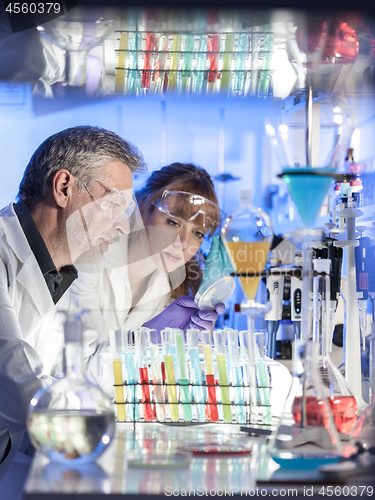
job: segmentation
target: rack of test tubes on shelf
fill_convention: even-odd
[[[156,330],[142,328],[134,332],[130,330],[112,330],[110,340],[112,352],[116,398],[117,420],[131,422],[172,422],[246,424],[271,426],[273,422],[270,403],[270,379],[267,372],[267,367],[263,358],[263,370],[259,370],[261,359],[250,350],[247,331],[240,332],[231,329],[214,331],[213,336],[210,331],[187,330],[186,333],[179,329],[167,328],[159,336]],[[258,375],[263,371],[263,377]]]
[[[250,31],[211,33],[187,32],[156,32],[136,31],[116,31],[115,35],[119,37],[118,59],[116,74],[115,93],[127,95],[180,95],[203,96],[207,95],[267,97],[272,92],[271,73],[271,62],[274,44],[274,34],[269,31]]]

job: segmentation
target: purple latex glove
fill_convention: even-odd
[[[184,331],[187,329],[192,328],[202,330],[210,330],[220,314],[225,311],[225,306],[221,301],[215,306],[215,310],[206,310],[202,311],[197,308],[194,301],[194,297],[186,296],[181,296],[173,302],[161,313],[144,324],[143,326],[151,329],[155,329],[159,332],[167,327],[174,328],[178,328]]]

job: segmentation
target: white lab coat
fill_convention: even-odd
[[[29,245],[13,208],[13,203],[0,211],[0,460],[10,437],[12,444],[10,453],[0,466],[0,481],[14,458],[23,435],[27,408],[32,397],[40,388],[51,383],[61,359],[61,348],[63,341],[63,315],[59,310],[68,309],[70,297],[66,293],[60,300],[58,306],[54,304],[36,259]]]
[[[54,376],[61,372],[62,348],[64,339],[63,328],[65,317],[62,311],[72,310],[70,294],[66,292],[55,306],[37,261],[31,249],[13,208],[12,203],[0,211],[0,461],[10,438],[11,448],[5,460],[0,465],[0,482],[6,474],[6,480],[0,484],[0,498],[15,498],[21,495],[22,480],[26,475],[31,459],[30,455],[18,451],[25,431],[26,415],[30,400],[40,388],[48,386],[54,381]],[[88,362],[91,358],[96,367],[97,334],[94,330],[87,329],[84,333],[84,355]],[[18,477],[17,488],[12,477]],[[28,445],[24,440],[22,446]]]

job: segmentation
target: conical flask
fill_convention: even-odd
[[[342,446],[333,420],[328,401],[324,394],[321,378],[317,366],[317,355],[318,345],[309,340],[296,339],[294,343],[293,360],[293,379],[278,426],[269,443],[269,452],[274,461],[286,468],[310,469],[325,464],[336,461],[340,458],[342,451]]]
[[[115,416],[110,402],[106,394],[97,386],[87,380],[83,368],[83,324],[79,315],[67,313],[67,318],[64,325],[65,344],[63,357],[64,367],[64,376],[48,387],[40,389],[31,400],[28,411],[26,425],[29,436],[34,447],[45,455],[53,462],[73,462],[77,464],[92,462],[106,449],[115,433]]]
[[[256,296],[260,279],[260,273],[264,270],[273,236],[272,227],[270,219],[268,215],[258,207],[252,205],[252,189],[244,189],[239,191],[240,203],[240,207],[227,215],[222,228],[222,238],[234,268],[238,274],[243,274],[240,278],[240,283],[248,302],[254,301]]]
[[[344,377],[339,370],[333,363],[330,357],[333,330],[332,325],[332,310],[330,306],[331,290],[330,285],[331,263],[331,259],[314,259],[313,262],[316,273],[313,285],[314,296],[313,300],[314,306],[314,310],[313,333],[314,341],[318,343],[319,350],[317,364],[318,369],[321,378],[323,391],[329,403],[336,428],[341,435],[349,435],[357,419],[358,413],[358,408],[356,400],[351,391]]]

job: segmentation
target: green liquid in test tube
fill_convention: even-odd
[[[273,44],[274,40],[274,36],[272,33],[268,33],[265,37],[264,47],[263,54],[262,68],[260,74],[258,88],[258,95],[264,97],[268,95],[270,79],[270,66],[272,55]]]
[[[162,93],[164,88],[165,69],[166,65],[168,45],[168,38],[164,35],[160,35],[160,36],[157,42],[157,58],[154,75],[155,80],[155,84],[154,93]]]
[[[237,51],[236,58],[236,67],[234,83],[234,91],[239,92],[244,92],[245,78],[246,60],[248,49],[248,33],[242,33],[239,38]]]
[[[225,422],[232,422],[231,399],[230,401],[229,386],[226,361],[226,335],[223,330],[219,330],[214,332],[214,342],[215,346],[216,356],[221,392],[223,408],[223,414]]]
[[[171,58],[170,63],[168,83],[167,90],[170,91],[176,91],[177,85],[179,65],[181,54],[181,35],[175,34],[173,40]]]
[[[195,37],[192,35],[188,35],[186,40],[183,65],[182,72],[182,91],[187,92],[189,88],[189,83],[191,83],[191,70],[194,54]]]
[[[189,392],[189,381],[187,375],[187,368],[185,356],[185,348],[183,334],[182,332],[176,332],[175,337],[177,353],[178,367],[179,365],[180,383],[181,397],[184,415],[184,420],[189,423],[192,419],[192,415],[191,400]]]
[[[255,344],[254,355],[256,371],[259,388],[259,394],[262,410],[264,424],[272,424],[272,415],[270,407],[269,383],[268,378],[267,366],[264,358],[263,335],[260,331],[254,335],[256,339]]]
[[[198,57],[197,62],[195,82],[194,89],[194,94],[200,94],[203,88],[204,78],[206,64],[207,54],[207,35],[202,35],[199,41]]]
[[[228,34],[226,36],[224,52],[223,61],[222,73],[221,84],[220,88],[221,92],[227,93],[229,89],[230,85],[231,77],[231,68],[233,55],[234,41],[234,35]]]

